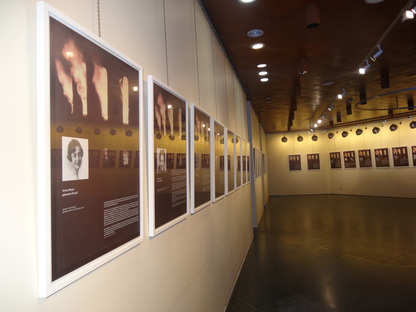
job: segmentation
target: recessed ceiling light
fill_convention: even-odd
[[[268,72],[266,71],[263,71],[259,72],[260,77],[261,76],[263,76],[267,75]]]
[[[334,84],[336,82],[332,81],[327,81],[321,84],[324,86],[330,86]]]
[[[248,37],[253,37],[251,38],[258,37],[259,37],[263,35],[264,33],[264,31],[260,29],[252,29],[254,30],[250,30],[247,34]]]
[[[238,0],[243,3],[248,3],[253,2],[256,0]]]
[[[261,82],[266,82],[270,79],[266,78],[261,78],[261,80],[260,78]]]
[[[264,47],[264,44],[262,43],[254,43],[256,44],[252,44],[250,47],[253,49],[260,49]]]
[[[259,64],[258,63],[257,68],[264,68],[268,65],[264,64]],[[416,76],[416,73],[415,74]]]

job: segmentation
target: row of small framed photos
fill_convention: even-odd
[[[38,161],[39,297],[46,297],[144,241],[144,208],[148,210],[148,235],[152,237],[161,233],[200,210],[230,194],[250,181],[250,143],[242,138],[151,75],[147,79],[147,104],[144,103],[143,68],[90,32],[41,0],[37,3],[38,43],[38,100]],[[127,133],[123,137],[116,133]]]
[[[393,166],[396,167],[403,167],[416,166],[416,146],[406,147],[408,146],[403,146],[399,147],[394,147],[389,150],[389,148],[365,149],[355,151],[329,152],[330,166],[331,169],[337,169],[342,168],[342,163],[344,163],[344,168],[371,168],[375,166],[377,168],[384,168]],[[320,153],[314,153],[312,154],[307,154],[307,166],[308,170],[321,169],[320,158]],[[301,155],[289,155],[289,171],[302,170]]]

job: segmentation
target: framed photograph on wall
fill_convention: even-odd
[[[390,167],[389,156],[388,148],[377,148],[379,149],[374,149],[375,161],[376,166],[377,168]]]
[[[190,110],[190,155],[194,155],[194,161],[190,161],[190,184],[191,188],[190,192],[191,208],[191,213],[194,213],[208,206],[211,200],[211,177],[210,164],[211,138],[211,120],[210,116],[195,106],[194,103],[191,103]]]
[[[38,143],[38,177],[39,297],[46,297],[59,290],[137,245],[143,241],[143,230],[142,165],[125,170],[122,152],[119,156],[120,165],[116,166],[117,151],[128,151],[128,161],[131,161],[131,150],[143,151],[143,102],[142,67],[107,44],[101,39],[45,3],[37,2],[38,44],[38,71],[38,115],[37,119]]]
[[[407,146],[404,146],[400,147],[393,147],[392,149],[393,161],[394,167],[398,167],[409,166],[409,162],[408,151]]]
[[[356,160],[355,151],[345,151],[343,152],[344,164],[344,168],[356,168]]]
[[[371,151],[370,149],[366,149],[364,150],[360,150],[358,151],[359,163],[360,168],[372,167],[372,162]]]
[[[333,169],[342,168],[341,161],[341,156],[340,152],[330,152],[329,157],[330,155],[330,161],[331,169]]]
[[[149,74],[148,79],[148,141],[149,179],[148,183],[149,195],[149,237],[157,235],[183,220],[189,216],[189,193],[188,173],[189,163],[188,126],[188,102],[174,91]]]
[[[242,186],[243,176],[242,157],[242,142],[243,144],[241,137],[240,137],[236,135],[235,138],[235,142],[236,166],[235,164],[236,172],[236,185],[235,183],[236,188],[240,188]]]
[[[236,181],[235,172],[236,174],[235,165],[236,161],[235,160],[235,145],[236,137],[234,133],[228,129],[226,129],[226,138],[225,142],[226,146],[225,147],[227,154],[226,172],[226,193],[227,195],[235,190]]]
[[[301,155],[289,155],[289,170],[292,171],[301,170]]]
[[[413,166],[416,166],[416,146],[412,146],[411,148],[412,152]]]
[[[314,153],[316,154],[307,154],[308,170],[311,170],[320,169],[320,160],[319,153]]]
[[[212,201],[214,202],[219,200],[225,196],[225,144],[225,129],[223,125],[211,118],[211,129],[214,129],[211,132],[211,139],[212,143],[211,148],[211,178],[212,184],[211,189],[213,190],[212,195]]]
[[[250,142],[246,141],[246,147],[245,151],[246,159],[245,165],[246,163],[246,183],[249,183],[251,180],[251,170],[252,166],[250,154],[251,150],[251,147]],[[244,164],[243,162],[243,166],[244,168]]]

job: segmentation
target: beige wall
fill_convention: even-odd
[[[316,131],[319,138],[316,142],[311,140],[312,134],[305,132],[278,134],[267,134],[267,148],[269,155],[269,190],[271,195],[318,194],[344,194],[399,197],[416,197],[413,182],[416,172],[409,154],[410,167],[394,167],[391,152],[391,147],[407,146],[410,154],[410,147],[415,144],[416,131],[409,127],[410,119],[389,119],[384,125],[380,122],[360,125],[364,132],[360,137],[355,134],[356,127],[338,128],[331,131],[336,135],[330,140],[327,136],[328,132]],[[356,169],[347,168],[337,169],[330,169],[329,152],[340,152],[353,150],[357,153],[360,149],[372,149],[373,168],[359,168],[358,159]],[[389,148],[390,158],[390,168],[375,168],[374,148]],[[310,153],[319,153],[321,170],[308,170],[306,156]],[[288,155],[301,154],[302,171],[289,171]],[[394,132],[389,131],[389,126],[393,123],[399,125],[399,129]],[[371,131],[375,125],[381,129],[380,133],[375,135]],[[344,131],[348,131],[349,135],[345,139],[340,135]],[[298,135],[305,137],[303,143],[296,140]],[[288,143],[282,143],[281,138],[285,135],[288,139]]]
[[[3,223],[0,229],[0,311],[55,311],[103,311],[202,312],[223,311],[252,238],[252,214],[250,186],[246,185],[154,238],[148,239],[147,209],[145,197],[144,242],[46,299],[39,299],[37,291],[37,253],[36,158],[36,0],[1,0],[0,5],[0,24],[3,30],[0,35],[3,46],[0,59],[3,114],[0,115],[3,144],[11,152],[1,153],[2,167],[2,186],[0,190],[0,206]],[[101,0],[101,38],[144,68],[145,104],[146,100],[147,75],[151,74],[188,100],[204,110],[244,139],[248,140],[248,134],[245,95],[220,48],[196,0],[163,1],[159,0]],[[50,4],[92,32],[98,33],[97,0],[50,0]]]

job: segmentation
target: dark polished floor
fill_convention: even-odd
[[[416,199],[381,198],[377,197],[330,195],[271,197],[255,235],[228,306],[226,312],[282,311],[286,312],[311,311],[323,312],[334,311],[365,312],[399,312],[416,311]]]

